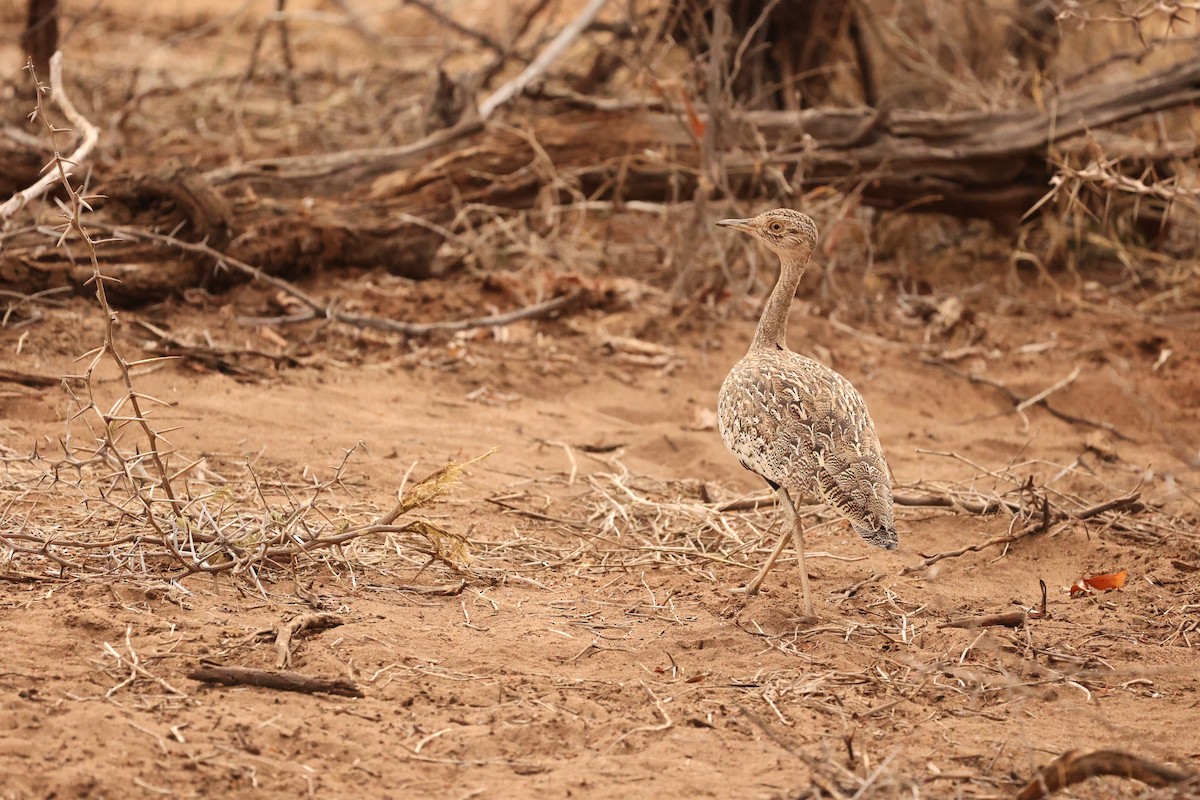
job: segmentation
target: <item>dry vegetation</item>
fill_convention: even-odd
[[[0,244],[0,622],[8,653],[0,674],[0,796],[550,796],[559,797],[1199,797],[1200,497],[1200,185],[1198,7],[1184,2],[582,3],[383,2],[210,0],[166,9],[116,0],[62,8],[56,58],[23,72],[24,8],[0,10],[1,137]],[[820,223],[823,241],[792,314],[792,346],[846,373],[868,398],[895,476],[902,550],[870,552],[827,508],[807,507],[820,624],[801,626],[793,563],[778,567],[759,598],[730,595],[773,543],[771,499],[723,450],[711,414],[717,385],[748,340],[773,264],[710,223],[773,205],[801,207]]]

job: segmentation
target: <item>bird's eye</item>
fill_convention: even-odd
[[[776,221],[770,224],[769,228],[771,232],[777,233],[781,233],[784,227],[781,222]]]

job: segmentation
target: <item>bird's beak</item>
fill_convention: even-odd
[[[751,219],[726,219],[716,222],[717,226],[730,228],[751,234],[754,230]]]

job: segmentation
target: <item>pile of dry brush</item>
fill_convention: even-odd
[[[409,95],[378,111],[375,96],[335,107],[330,76],[294,53],[290,41],[305,22],[288,14],[285,2],[257,28],[248,66],[221,100],[231,114],[268,93],[326,130],[357,113],[341,139],[294,154],[245,158],[233,136],[184,165],[168,162],[151,170],[110,160],[90,167],[88,224],[115,235],[98,253],[115,304],[146,303],[197,285],[216,290],[232,281],[359,266],[421,279],[451,268],[489,245],[481,231],[509,218],[535,228],[562,207],[609,215],[643,204],[693,204],[695,225],[704,224],[721,204],[804,205],[806,194],[826,185],[840,192],[839,215],[932,212],[990,220],[1003,236],[1018,236],[1016,252],[1050,270],[1100,255],[1132,263],[1137,249],[1173,256],[1194,251],[1197,237],[1195,102],[1200,93],[1193,4],[1062,4],[1025,0],[990,7],[953,3],[861,3],[700,0],[616,6],[593,0],[575,18],[558,19],[542,1],[526,4],[505,38],[467,24],[425,1],[398,5],[447,37],[444,52],[430,54],[437,78],[411,77]],[[91,271],[73,255],[78,242],[68,235],[65,248],[49,249],[39,223],[46,210],[21,201],[2,209],[8,230],[0,246],[0,279],[29,294],[61,286],[85,292]],[[77,69],[66,89],[102,104],[84,115],[113,121],[114,150],[129,149],[161,127],[145,110],[171,90],[169,82],[133,78],[121,89]],[[4,139],[0,187],[14,191],[30,183],[46,159],[44,135]],[[343,4],[342,24],[370,47],[386,52],[385,14],[373,20]],[[48,59],[49,37],[44,1],[31,2],[28,46],[35,63]],[[178,110],[204,82],[175,89]],[[359,147],[364,127],[389,144]],[[267,54],[278,32],[278,62],[269,73]],[[319,300],[301,297],[314,315],[328,313]]]

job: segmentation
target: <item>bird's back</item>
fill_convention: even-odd
[[[845,377],[807,357],[783,349],[753,350],[733,367],[720,389],[717,416],[724,443],[745,467],[795,495],[815,495],[844,515],[864,538],[874,544],[890,549],[897,546],[889,472],[876,431],[861,395]]]

